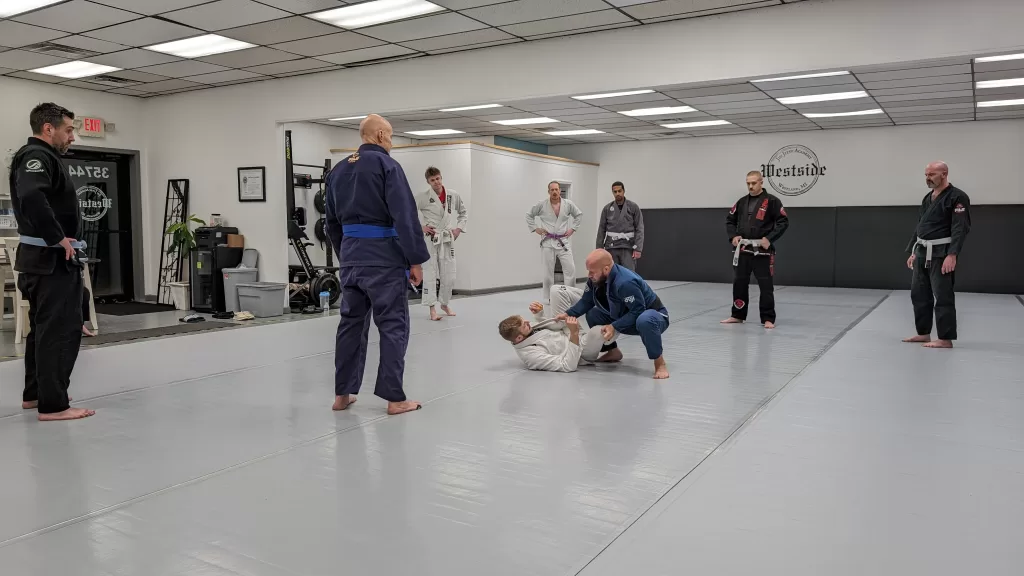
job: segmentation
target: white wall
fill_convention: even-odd
[[[760,169],[780,147],[798,143],[812,149],[827,170],[808,192],[798,196],[781,196],[787,206],[917,205],[925,193],[924,168],[929,161],[942,160],[950,165],[950,180],[968,193],[974,204],[1023,203],[1024,194],[1014,169],[1024,158],[1024,120],[996,121],[728,136],[554,147],[551,154],[599,163],[599,202],[610,202],[610,183],[620,179],[626,186],[627,196],[645,208],[694,207],[727,207],[745,192],[745,173]]]

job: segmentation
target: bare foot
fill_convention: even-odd
[[[430,320],[435,321],[439,321],[443,318],[442,317],[438,315],[433,306],[431,306],[430,309]]]
[[[456,316],[456,314],[447,306],[441,306],[442,311],[448,316]]]
[[[920,335],[916,336],[910,337],[902,339],[902,342],[907,343],[927,343],[931,341],[930,335]]]
[[[617,362],[622,360],[623,356],[622,352],[619,348],[615,348],[610,350],[597,358],[595,362]]]
[[[418,401],[404,401],[402,402],[389,402],[387,413],[390,415],[397,415],[412,411],[420,410],[422,406]]]
[[[723,320],[719,323],[726,324],[730,324],[743,323],[744,321],[733,317],[729,317],[729,318]]]
[[[83,324],[82,331],[84,336],[89,337],[94,337],[97,335],[89,329],[89,328],[84,325]]]
[[[924,344],[923,347],[928,348],[953,348],[953,343],[949,340],[937,340],[933,341],[930,341]]]
[[[38,421],[51,421],[72,420],[86,418],[95,415],[95,411],[81,408],[70,408],[59,413],[43,414],[38,414]]]
[[[663,357],[660,357],[654,361],[655,369],[654,379],[665,379],[669,378],[669,373],[667,369],[667,365]]]
[[[341,411],[345,410],[355,403],[357,399],[354,395],[338,395],[332,407],[332,410],[337,411]]]
[[[764,323],[765,330],[766,329],[774,329],[775,325],[773,322],[768,321]]]

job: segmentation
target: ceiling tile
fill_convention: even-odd
[[[863,82],[863,84],[869,91],[873,91],[877,89],[887,89],[913,87],[921,87],[926,90],[930,86],[961,82],[971,82],[972,78],[971,74],[958,74],[956,75],[889,80],[870,82]]]
[[[1005,70],[1001,71],[985,72],[980,73],[976,72],[973,79],[979,81],[990,80],[998,80],[1020,78],[1024,78],[1024,61],[1022,61],[1019,69]]]
[[[201,88],[205,85],[181,79],[171,79],[164,81],[146,84],[141,84],[133,87],[134,89],[148,93],[154,93],[193,88]]]
[[[256,47],[200,58],[201,61],[234,68],[243,68],[292,60],[301,58],[299,56],[291,53],[264,47]]]
[[[148,46],[202,34],[200,30],[153,18],[146,18],[83,33],[87,36],[134,47]]]
[[[86,81],[88,80],[73,80],[61,83],[61,85],[85,89],[101,91],[106,91],[111,87],[103,84]]]
[[[11,73],[7,74],[7,76],[28,80],[43,82],[49,84],[57,85],[62,79],[58,77],[25,71],[19,71]]]
[[[978,62],[974,63],[974,72],[995,72],[1007,70],[1016,70],[1024,68],[1024,60],[1018,59],[1014,60],[1010,60],[991,62]]]
[[[258,45],[266,45],[287,42],[325,35],[337,33],[338,28],[306,18],[295,16],[236,28],[227,29],[219,32],[220,35]]]
[[[611,30],[628,27],[638,26],[641,23],[631,20],[617,24],[583,28],[529,36],[525,37],[530,40],[536,40],[574,35],[602,31]]]
[[[121,88],[107,91],[114,94],[126,95],[131,96],[138,96],[146,94],[146,93],[139,90],[134,90],[130,88]]]
[[[44,27],[76,33],[112,25],[140,18],[138,14],[105,6],[84,0],[72,0],[72,1],[33,12],[13,18],[18,21]]]
[[[183,79],[204,84],[220,84],[230,82],[267,78],[262,75],[242,70],[228,70],[220,72],[186,77]]]
[[[296,71],[287,73],[283,73],[275,75],[276,77],[281,78],[290,77],[309,74],[327,72],[335,70],[339,70],[344,67],[338,66],[330,66],[325,68],[310,70]]]
[[[259,2],[296,14],[305,14],[342,7],[348,3],[355,3],[336,0],[258,0]]]
[[[18,70],[25,70],[38,68],[66,62],[66,59],[20,50],[11,50],[4,52],[0,52],[0,67]]]
[[[104,54],[124,50],[128,48],[122,45],[79,35],[62,37],[52,41],[53,43],[72,47],[90,51],[99,54]]]
[[[174,78],[182,78],[188,76],[217,72],[225,70],[227,68],[203,62],[192,60],[184,60],[175,62],[142,68],[138,70],[144,72]]]
[[[3,46],[10,48],[16,48],[58,38],[66,35],[66,33],[59,31],[35,26],[13,21],[8,20],[4,21],[0,21],[0,40]]]
[[[663,0],[622,8],[626,13],[633,17],[647,21],[694,17],[752,8],[780,5],[779,0],[744,1],[739,0]]]
[[[9,68],[0,68],[0,75],[16,72],[17,70]]]
[[[415,19],[359,29],[359,33],[390,42],[397,42],[442,36],[486,28],[487,25],[457,13],[443,13]]]
[[[504,26],[523,22],[543,20],[588,12],[607,10],[609,5],[602,0],[513,0],[515,1],[466,10],[464,14],[473,18],[494,26]]]
[[[209,3],[164,14],[160,16],[193,27],[209,31],[216,31],[289,17],[290,13],[250,0],[218,0]]]
[[[180,60],[179,58],[156,52],[134,48],[127,50],[90,58],[91,62],[127,69],[137,68],[172,62]]]
[[[963,64],[961,65],[955,65],[936,67],[929,67],[887,71],[866,73],[859,73],[857,76],[861,82],[872,82],[879,81],[931,77],[948,76],[960,74],[971,74],[971,64]]]
[[[618,10],[604,10],[588,13],[561,17],[505,26],[501,28],[507,32],[520,36],[532,36],[608,25],[635,22]]]
[[[509,0],[431,0],[436,4],[440,5],[453,10],[459,10],[496,4],[506,2]]]
[[[514,37],[500,30],[492,28],[485,29],[462,33],[402,42],[404,46],[417,50],[426,52],[464,46],[509,40],[514,39]]]
[[[140,71],[137,70],[119,70],[108,75],[127,79],[142,83],[154,82],[166,80],[168,77]]]
[[[175,10],[208,2],[211,0],[97,0],[108,6],[118,8],[146,15],[152,15]]]
[[[260,74],[271,75],[281,75],[332,67],[332,65],[321,60],[301,58],[299,59],[286,61],[250,67],[245,68],[246,70]]]
[[[515,38],[505,40],[471,45],[467,46],[458,46],[449,48],[435,49],[427,51],[431,54],[441,54],[469,50],[502,45],[522,42],[522,40]]]
[[[317,59],[336,64],[346,64],[386,58],[415,53],[415,51],[401,46],[393,45],[384,45],[375,47],[318,56]]]
[[[290,42],[274,44],[270,47],[304,56],[318,56],[382,45],[382,41],[364,36],[353,32],[343,32],[334,34]]]

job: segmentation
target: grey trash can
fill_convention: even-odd
[[[223,274],[223,280],[225,304],[225,308],[227,312],[236,312],[240,311],[237,286],[241,283],[250,283],[258,281],[258,269],[254,268],[226,268],[222,270]]]
[[[252,313],[254,317],[262,318],[267,317],[281,316],[284,312],[285,301],[287,294],[287,284],[277,283],[260,282],[258,283],[241,283],[237,285],[239,304],[242,310]]]

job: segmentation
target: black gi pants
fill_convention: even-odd
[[[25,367],[25,387],[22,400],[26,402],[38,401],[38,412],[42,414],[57,413],[69,409],[68,391],[71,376],[79,351],[82,335],[82,296],[83,284],[81,268],[70,262],[61,260],[57,262],[51,275],[19,273],[18,288],[30,304],[29,313],[30,332],[26,340]]]
[[[925,257],[915,257],[911,289],[911,295],[917,332],[921,336],[930,335],[933,327],[933,312],[939,340],[957,340],[957,332],[954,287],[954,273],[942,274],[941,269],[944,258],[933,258],[930,266],[925,268]]]
[[[632,248],[611,248],[607,251],[612,255],[614,263],[622,266],[634,272],[636,268],[636,263],[632,256],[633,250]]]
[[[753,273],[760,289],[759,305],[761,322],[775,322],[776,318],[773,280],[774,264],[774,255],[756,255],[742,250],[738,263],[735,267],[735,275],[733,289],[733,303],[731,317],[741,320],[745,320],[747,316],[747,309],[749,302],[749,294],[750,274]]]

